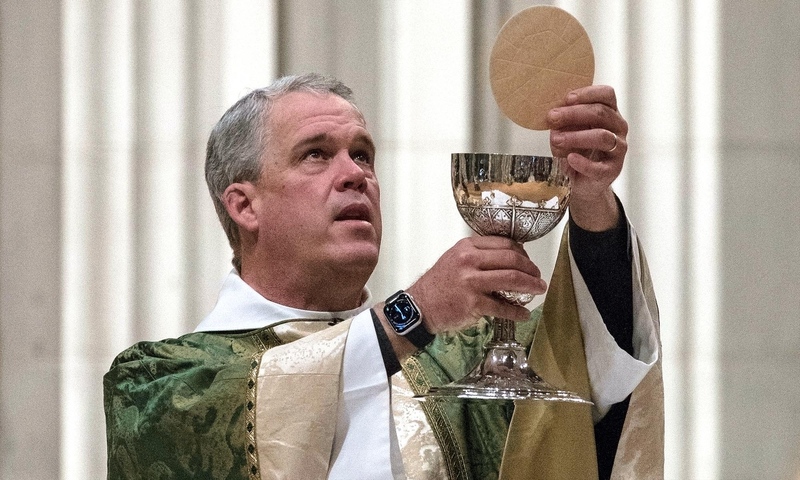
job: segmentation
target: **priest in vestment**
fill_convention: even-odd
[[[611,87],[594,86],[572,92],[550,115],[552,153],[569,159],[573,187],[570,215],[549,287],[520,244],[500,237],[469,237],[458,242],[412,285],[385,300],[374,299],[365,285],[377,262],[381,235],[380,191],[375,172],[375,145],[348,87],[331,78],[310,74],[287,77],[243,97],[225,113],[209,136],[205,174],[213,202],[232,247],[234,267],[222,286],[216,306],[194,331],[176,339],[141,342],[120,353],[104,378],[109,478],[389,479],[656,478],[663,477],[663,403],[658,313],[643,250],[610,186],[621,170],[627,147],[627,124],[618,111]],[[594,401],[594,406],[537,402],[487,404],[418,402],[411,395],[461,377],[478,362],[490,330],[486,317],[497,316],[518,321],[518,339],[530,348],[530,364],[546,380]],[[542,307],[531,312],[492,295],[498,289],[547,295]],[[392,315],[394,307],[412,311],[413,333],[403,333]]]

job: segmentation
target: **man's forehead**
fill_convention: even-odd
[[[272,109],[272,117],[274,121],[293,123],[297,126],[314,121],[354,121],[366,129],[366,125],[363,116],[354,105],[343,98],[331,93],[324,93],[296,91],[284,95],[276,100]]]

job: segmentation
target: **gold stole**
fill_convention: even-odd
[[[615,460],[612,480],[622,480],[631,478],[644,479],[664,479],[664,400],[662,366],[662,351],[660,341],[660,325],[656,300],[652,282],[644,253],[639,245],[638,251],[641,270],[633,274],[639,275],[643,286],[646,305],[654,322],[659,341],[659,359],[634,391],[632,395]]]
[[[527,479],[594,479],[598,477],[593,427],[590,406],[548,402],[517,402],[510,426],[500,474],[502,480]],[[540,375],[552,384],[575,392],[585,398],[590,398],[590,389],[582,334],[572,282],[568,250],[568,236],[565,228],[556,264],[535,336],[529,362]],[[616,457],[612,478],[663,478],[663,393],[660,352],[659,360],[633,392]],[[644,286],[647,305],[658,328],[655,298],[643,253],[639,250],[641,269],[640,275]]]
[[[267,350],[261,358],[257,384],[256,417],[256,440],[261,479],[295,479],[299,478],[318,479],[327,478],[336,427],[340,389],[340,378],[347,334],[352,320],[347,320],[313,335]]]

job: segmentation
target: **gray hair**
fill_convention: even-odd
[[[275,101],[289,93],[301,91],[336,95],[348,101],[358,110],[354,102],[351,89],[338,80],[324,75],[311,73],[282,77],[266,87],[254,90],[243,97],[226,111],[211,132],[207,145],[205,169],[206,182],[218,216],[233,250],[232,262],[237,271],[241,271],[241,241],[238,227],[228,213],[222,200],[222,196],[226,188],[233,183],[246,181],[257,182],[263,169],[262,158],[267,149],[270,136],[270,112]]]

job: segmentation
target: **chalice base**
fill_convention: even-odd
[[[420,399],[457,400],[532,400],[565,402],[583,404],[593,404],[574,393],[558,389],[547,383],[528,366],[525,349],[517,342],[501,342],[491,341],[484,348],[485,354],[481,362],[468,374],[460,380],[446,385],[430,387],[427,393],[414,397]]]

